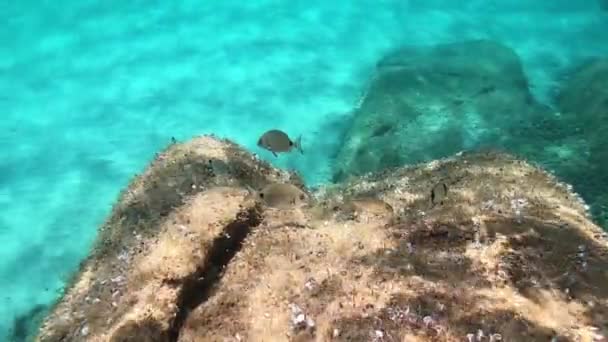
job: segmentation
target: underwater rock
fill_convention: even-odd
[[[570,160],[560,167],[560,176],[573,184],[579,192],[583,194],[591,206],[593,212],[599,223],[608,229],[608,195],[606,191],[608,187],[608,150],[607,146],[608,128],[608,58],[590,60],[579,67],[569,75],[556,99],[557,106],[560,110],[560,119],[565,127],[569,127],[569,132],[563,136],[561,145],[571,146],[569,153]]]
[[[598,122],[608,119],[608,58],[594,59],[585,63],[577,68],[568,78],[564,84],[556,100],[558,106],[563,114],[572,114],[573,120],[575,117],[577,122],[581,123],[581,127],[593,131]]]
[[[75,341],[84,339],[94,341],[157,341],[146,337],[160,335],[170,337],[178,320],[213,278],[228,249],[236,247],[250,227],[257,224],[258,212],[249,199],[249,189],[259,189],[271,182],[283,182],[302,183],[294,174],[274,169],[230,141],[217,139],[212,136],[203,136],[185,144],[174,144],[158,155],[142,175],[137,176],[120,196],[109,217],[100,229],[96,243],[90,255],[82,264],[63,299],[57,303],[41,328],[40,341]],[[217,251],[218,246],[226,247]]]
[[[37,328],[44,317],[48,308],[44,305],[36,304],[29,310],[23,314],[15,318],[9,337],[9,341],[31,341],[35,334]]]
[[[99,236],[99,242],[64,295],[46,317],[37,341],[247,341],[278,340],[301,341],[353,340],[404,341],[462,341],[471,336],[501,337],[503,341],[547,341],[554,337],[571,340],[607,333],[608,327],[608,243],[601,230],[588,219],[584,203],[551,175],[509,155],[491,152],[461,154],[433,162],[371,174],[311,192],[310,204],[286,209],[269,208],[247,195],[249,187],[259,189],[269,182],[292,182],[287,173],[272,169],[232,143],[206,137],[170,147],[124,191]],[[430,190],[441,181],[449,188],[441,203],[432,205]],[[204,166],[210,158],[223,173],[211,173]],[[156,191],[161,182],[169,184]]]
[[[428,161],[478,146],[507,147],[509,151],[525,149],[534,121],[547,116],[547,109],[535,101],[528,88],[528,83],[517,54],[506,46],[488,40],[475,40],[434,46],[421,46],[405,47],[386,56],[377,63],[377,70],[355,111],[353,122],[344,144],[338,155],[334,180],[339,181],[350,175],[359,175],[389,167]]]

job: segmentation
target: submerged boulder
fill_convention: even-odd
[[[101,228],[94,248],[62,299],[57,303],[40,330],[39,341],[164,341],[174,334],[176,322],[186,310],[193,291],[212,279],[209,263],[222,258],[227,251],[217,249],[221,244],[228,250],[253,226],[258,224],[259,214],[255,208],[243,204],[250,188],[260,188],[270,182],[289,182],[303,184],[297,175],[272,168],[235,144],[208,135],[184,144],[175,144],[159,155],[142,175],[136,177],[121,195],[110,216]],[[232,236],[223,240],[229,232]]]
[[[405,47],[385,57],[378,62],[376,73],[355,112],[352,125],[338,157],[334,180],[339,181],[350,175],[358,175],[388,167],[428,161],[455,153],[461,150],[484,146],[503,147],[522,153],[533,148],[534,143],[529,140],[538,136],[537,123],[549,117],[548,109],[536,102],[531,94],[519,58],[513,50],[501,44],[485,40],[475,40],[427,47],[423,46]]]
[[[600,223],[608,228],[608,165],[608,58],[603,58],[586,62],[569,75],[556,100],[557,105],[560,110],[560,119],[570,130],[561,140],[568,140],[570,162],[560,166],[559,171],[560,176],[575,184],[578,191],[583,194],[591,206],[594,214]]]
[[[598,337],[608,331],[608,244],[605,234],[588,219],[584,202],[548,173],[507,155],[493,152],[459,154],[447,159],[371,174],[310,192],[310,203],[281,209],[269,207],[252,192],[272,182],[301,183],[296,176],[272,168],[228,141],[204,137],[168,148],[122,195],[100,233],[98,245],[46,319],[39,333],[38,341],[351,341],[461,341],[483,335],[483,340],[523,341]]]

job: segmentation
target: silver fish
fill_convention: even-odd
[[[431,201],[433,207],[438,204],[443,205],[446,195],[447,197],[448,189],[446,183],[442,182],[440,182],[433,187],[431,191],[430,197]]]
[[[259,138],[257,145],[262,148],[271,151],[276,158],[278,153],[289,152],[294,148],[300,151],[301,155],[303,152],[301,145],[301,135],[293,142],[286,133],[280,130],[273,129],[266,132]]]
[[[264,202],[268,206],[282,209],[305,204],[308,200],[308,195],[299,188],[294,185],[287,183],[273,183],[266,186],[260,191],[257,193],[257,197]]]
[[[381,199],[361,197],[349,200],[342,206],[342,210],[348,213],[366,213],[378,216],[380,216],[393,213],[393,208],[387,203]]]

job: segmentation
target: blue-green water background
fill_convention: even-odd
[[[559,85],[560,72],[588,57],[608,55],[608,15],[601,12],[595,0],[520,1],[384,0],[330,1],[318,0],[184,1],[62,1],[1,1],[0,9],[0,340],[5,341],[16,320],[38,305],[51,303],[89,248],[99,226],[119,192],[173,136],[181,140],[204,133],[214,133],[237,141],[276,165],[299,170],[311,186],[329,180],[331,159],[339,144],[353,106],[378,61],[386,52],[403,44],[434,44],[473,38],[490,38],[508,45],[519,54],[537,100],[548,103]],[[276,159],[254,146],[260,133],[269,128],[281,128],[294,135],[303,134],[307,151],[306,155],[286,155]]]

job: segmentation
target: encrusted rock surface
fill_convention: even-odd
[[[593,341],[608,332],[608,245],[605,234],[589,220],[585,205],[569,188],[545,172],[508,155],[492,152],[462,153],[443,160],[370,174],[312,192],[309,205],[280,210],[263,205],[252,192],[273,181],[301,183],[296,176],[271,168],[229,141],[206,136],[172,146],[124,191],[99,234],[98,244],[65,294],[45,320],[38,341],[464,341],[468,339],[486,341],[548,341],[555,336],[560,341]],[[430,190],[441,181],[449,187],[442,204],[432,204]]]
[[[570,128],[555,142],[561,142],[561,146],[568,147],[562,149],[562,153],[568,156],[568,162],[560,165],[560,176],[565,179],[575,184],[578,191],[583,194],[591,206],[594,215],[603,226],[608,229],[608,164],[608,58],[592,60],[582,65],[569,75],[568,79],[564,84],[557,98],[557,106],[560,110],[560,118],[563,126]]]
[[[334,180],[339,181],[349,176],[378,171],[388,167],[428,161],[450,155],[460,150],[486,146],[501,147],[519,154],[537,150],[537,145],[545,132],[551,132],[552,127],[541,127],[551,115],[551,111],[534,100],[517,54],[507,46],[489,40],[474,40],[447,44],[405,47],[386,56],[377,63],[377,70],[354,113],[354,119],[338,157]]]

